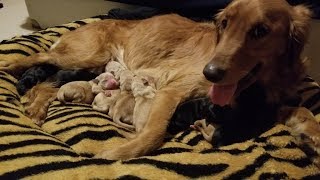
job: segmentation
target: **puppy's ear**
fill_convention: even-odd
[[[149,84],[148,80],[145,78],[143,78],[141,79],[144,86],[148,86]]]
[[[303,50],[305,44],[308,38],[310,26],[311,14],[312,14],[310,10],[305,6],[301,5],[297,5],[297,6],[292,7],[290,28],[288,48],[288,60],[293,63],[300,58],[300,56]]]
[[[153,77],[149,76],[145,75],[147,76],[142,77],[142,81],[145,86],[149,86],[149,85],[154,83],[154,81],[155,81]]]

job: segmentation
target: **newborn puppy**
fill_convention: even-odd
[[[97,75],[94,73],[84,70],[59,70],[59,68],[53,65],[45,64],[41,65],[38,65],[30,68],[26,71],[23,74],[16,85],[18,93],[23,96],[26,92],[37,84],[46,80],[50,81],[48,82],[53,82],[55,87],[59,87],[65,84],[66,83],[73,81],[81,81],[79,80],[88,81],[94,79]]]
[[[64,103],[69,102],[80,103],[91,104],[94,98],[94,95],[92,91],[92,87],[89,82],[85,81],[73,81],[75,82],[70,82],[60,87],[60,88],[57,94],[57,97],[59,101]]]
[[[131,130],[134,130],[134,126],[132,125],[133,117],[132,119],[135,101],[131,93],[126,91],[119,92],[121,91],[119,90],[110,90],[106,93],[102,92],[97,95],[96,96],[92,104],[94,110],[108,114],[113,120],[116,123],[123,127],[127,128]]]
[[[113,107],[117,100],[120,94],[120,90],[109,90],[107,91],[98,93],[95,97],[92,103],[92,105],[93,109],[98,111],[101,112],[108,114],[111,107]]]
[[[155,91],[156,93],[154,80],[152,77],[148,76],[134,76],[132,80],[131,88],[135,101],[135,105],[133,113],[133,124],[135,128],[137,133],[140,133],[144,126],[147,121],[150,109],[153,102],[153,98],[155,97]]]
[[[57,66],[46,64],[42,64],[44,65],[37,65],[28,69],[28,70],[23,73],[16,86],[17,90],[20,95],[24,95],[27,91],[40,82],[42,82],[46,80],[49,77],[55,74],[59,70]]]
[[[30,68],[22,75],[17,84],[17,89],[20,95],[23,95],[21,99],[24,101],[25,114],[36,124],[40,126],[44,123],[50,103],[56,98],[60,86],[70,81],[83,80],[87,81],[92,79],[96,77],[96,74],[83,70],[61,70],[57,67],[52,65],[45,64],[43,65],[38,65]],[[60,100],[65,101],[63,94],[60,89]],[[47,81],[44,83],[39,83],[39,82]],[[84,99],[85,103],[89,101]],[[69,89],[74,90],[70,86]],[[69,97],[70,94],[65,94]],[[70,90],[64,89],[68,92]]]
[[[120,74],[122,71],[126,69],[125,67],[118,62],[114,61],[109,61],[111,62],[108,62],[105,68],[105,72],[108,72],[112,74],[113,76],[114,74],[115,79],[118,80],[119,80]]]
[[[135,99],[130,91],[121,91],[114,105],[110,107],[109,113],[108,113],[111,118],[112,116],[113,121],[118,124],[130,130],[135,130],[135,126],[133,124],[133,113],[135,105]]]
[[[107,72],[101,74],[100,75],[90,82],[90,83],[92,86],[92,92],[96,94],[100,94],[98,93],[103,92],[106,90],[113,90],[118,88],[119,87],[119,83],[111,73]]]
[[[57,87],[60,87],[65,84],[69,82],[76,81],[89,81],[93,79],[97,76],[97,74],[84,70],[59,70],[55,76],[53,76],[52,81],[55,82],[55,83]]]
[[[123,91],[131,91],[131,86],[134,75],[135,76],[131,71],[126,69],[126,70],[121,71],[120,74],[119,80],[120,84],[120,89]]]

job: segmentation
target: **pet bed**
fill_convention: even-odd
[[[51,104],[46,121],[41,128],[32,123],[30,119],[25,116],[21,98],[18,94],[15,87],[17,80],[6,72],[0,72],[0,179],[19,179],[23,178],[42,179],[192,179],[196,178],[213,179],[286,179],[311,179],[320,177],[320,171],[311,161],[311,157],[298,147],[290,133],[290,128],[283,125],[278,125],[256,138],[244,142],[218,148],[214,148],[202,138],[200,134],[191,130],[187,130],[176,135],[172,138],[166,139],[164,144],[157,150],[143,157],[120,161],[90,158],[102,148],[112,148],[128,141],[121,135],[125,130],[112,122],[108,116],[93,110],[89,105],[68,103],[63,105],[56,101]],[[106,18],[104,15],[97,17],[82,20],[36,32],[25,36],[17,36],[10,40],[3,40],[0,45],[0,60],[6,60],[13,59],[48,50],[53,43],[63,34],[86,24]],[[320,113],[320,93],[319,86],[310,77],[306,77],[301,83],[297,90],[302,96],[301,104],[316,113]]]

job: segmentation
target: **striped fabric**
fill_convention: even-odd
[[[90,106],[81,104],[60,104],[57,100],[51,104],[46,122],[41,128],[35,125],[24,114],[20,98],[15,87],[17,80],[4,72],[0,72],[0,179],[19,179],[23,178],[42,179],[192,179],[196,178],[211,179],[237,179],[241,178],[256,179],[278,179],[291,178],[302,179],[315,178],[320,176],[319,169],[311,163],[311,158],[304,153],[294,142],[294,138],[290,135],[290,129],[282,125],[278,125],[256,138],[248,141],[219,148],[214,148],[202,138],[200,134],[194,131],[187,130],[176,135],[172,138],[167,138],[163,146],[149,155],[124,161],[115,161],[90,158],[96,153],[100,151],[102,147],[111,148],[119,145],[127,141],[122,134],[126,130],[113,123],[107,115],[93,110]],[[26,36],[17,36],[10,40],[2,41],[0,45],[0,59],[5,60],[21,57],[48,50],[51,45],[64,33],[77,28],[82,25],[103,19],[106,16],[99,16],[40,31]],[[306,77],[298,91],[303,97],[302,104],[316,113],[320,113],[320,93],[319,86],[310,77]]]

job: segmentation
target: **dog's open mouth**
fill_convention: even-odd
[[[260,70],[262,66],[262,63],[258,63],[248,74],[239,81],[237,83],[233,84],[223,85],[219,85],[213,84],[210,88],[209,92],[209,96],[213,104],[218,104],[216,105],[224,106],[230,103],[234,96],[234,95],[238,93],[247,87],[255,81],[254,79]]]

